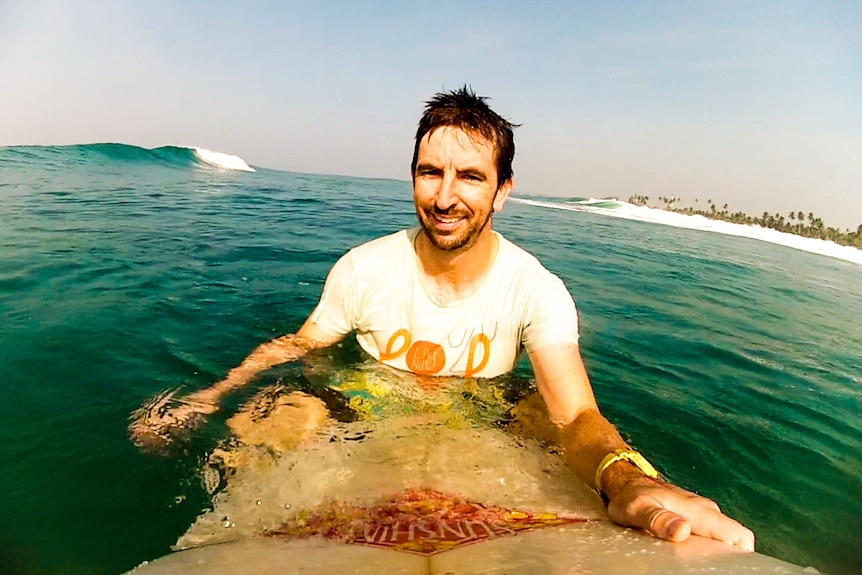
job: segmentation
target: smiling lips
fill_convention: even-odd
[[[460,221],[468,219],[469,214],[465,212],[441,213],[433,210],[429,213],[438,225],[434,227],[447,228],[452,227]]]

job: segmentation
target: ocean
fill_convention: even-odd
[[[167,147],[151,150],[120,144],[75,145],[70,147],[0,147],[0,574],[116,574],[164,554],[211,503],[201,468],[223,429],[214,423],[165,456],[139,450],[128,438],[129,415],[156,394],[173,388],[200,389],[220,379],[260,342],[296,330],[315,305],[329,266],[353,245],[415,224],[409,182],[292,173],[248,166],[241,158],[192,148]],[[830,574],[862,573],[862,253],[851,248],[610,201],[515,195],[493,222],[497,230],[532,253],[564,280],[579,306],[584,357],[603,413],[672,481],[716,500],[724,511],[756,531],[759,551]],[[529,367],[522,362],[514,376],[529,384]]]

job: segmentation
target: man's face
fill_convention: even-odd
[[[462,130],[452,127],[442,127],[426,135],[420,142],[413,179],[414,203],[418,219],[427,237],[436,248],[446,251],[467,250],[484,234],[490,231],[490,220],[492,212],[501,210],[511,190],[512,181],[505,182],[498,191],[496,167],[493,144],[480,136],[472,137]]]

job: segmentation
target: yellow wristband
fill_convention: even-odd
[[[619,449],[608,454],[602,461],[597,469],[595,479],[595,485],[599,492],[602,492],[602,488],[601,481],[604,471],[613,464],[618,461],[624,460],[632,464],[642,471],[647,476],[654,479],[658,477],[658,473],[654,467],[638,452],[633,450]]]

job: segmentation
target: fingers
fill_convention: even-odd
[[[681,542],[687,540],[691,533],[691,525],[685,518],[673,512],[661,507],[657,507],[647,512],[648,517],[645,523],[644,528],[659,538],[676,542]]]
[[[176,397],[178,389],[174,389],[159,394],[130,415],[129,433],[134,444],[140,448],[153,451],[162,450],[171,444],[177,435],[193,426],[201,419],[203,415],[212,413],[217,410],[217,406],[194,397],[180,398]]]
[[[669,541],[680,542],[685,541],[691,534],[691,524],[682,516],[667,509],[655,500],[645,504],[634,499],[628,506],[615,505],[613,501],[608,509],[611,519],[617,523],[646,530],[655,536]]]
[[[722,514],[715,502],[671,485],[655,482],[651,485],[647,484],[635,485],[621,493],[619,497],[611,501],[608,510],[611,519],[620,524],[643,529],[662,539],[677,542],[685,541],[692,534],[717,540],[747,551],[755,551],[755,538],[752,532],[734,520]]]
[[[755,551],[755,537],[753,532],[734,520],[716,511],[714,512],[701,514],[692,519],[692,533],[721,541],[738,548],[748,551]]]
[[[697,503],[702,504],[701,509],[694,509],[687,512],[688,519],[659,505],[652,507],[646,507],[640,512],[636,526],[643,528],[659,538],[675,542],[681,542],[687,540],[692,534],[717,540],[746,551],[755,551],[755,538],[753,532],[734,520],[720,513],[717,505],[707,499]]]
[[[131,439],[135,446],[146,451],[160,451],[170,444],[171,440],[170,434],[166,433],[164,429],[151,426],[146,420],[137,419],[130,422],[128,429]]]
[[[722,513],[719,507],[714,501],[683,490],[679,490],[686,495],[683,501],[685,505],[675,511],[685,514],[691,524],[691,530],[693,534],[717,540],[747,551],[754,551],[755,539],[753,532],[734,520]]]

